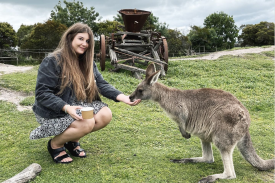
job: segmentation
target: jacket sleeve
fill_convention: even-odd
[[[99,72],[95,62],[94,63],[94,69],[93,69],[96,82],[100,94],[107,98],[115,101],[116,102],[120,102],[115,98],[120,94],[122,94],[122,92],[118,90],[111,85],[103,79],[103,78],[100,72]]]
[[[59,92],[59,76],[61,72],[61,71],[60,67],[58,67],[56,59],[52,56],[48,56],[41,63],[38,71],[37,80],[35,92],[35,97],[37,102],[41,105],[54,111],[58,113],[59,113],[66,104],[67,103],[55,94]]]

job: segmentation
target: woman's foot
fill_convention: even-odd
[[[54,162],[59,163],[70,163],[74,160],[66,153],[65,148],[66,147],[56,147],[53,143],[52,145],[52,140],[49,140],[48,145],[48,150],[54,161]]]
[[[81,148],[80,147],[80,143],[78,142],[73,142],[69,141],[71,142],[66,142],[64,145],[67,150],[71,153],[71,155],[82,158],[85,158],[86,156],[85,150]]]

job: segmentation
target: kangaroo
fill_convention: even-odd
[[[236,145],[245,159],[253,166],[260,170],[265,170],[274,169],[275,159],[264,160],[258,156],[252,144],[249,132],[250,118],[248,110],[244,106],[237,98],[228,92],[216,89],[208,89],[182,90],[171,88],[157,82],[161,71],[156,71],[154,63],[147,66],[145,79],[139,84],[134,92],[130,96],[130,100],[133,101],[137,99],[148,100],[152,100],[160,104],[160,105],[172,120],[176,122],[183,137],[187,139],[194,135],[200,138],[202,146],[202,157],[198,157],[181,159],[173,159],[172,162],[179,163],[196,163],[198,162],[213,163],[214,160],[211,143],[212,143],[219,149],[222,159],[224,168],[224,172],[220,174],[209,175],[199,181],[200,183],[213,182],[218,179],[232,179],[236,178],[232,157],[233,151]]]

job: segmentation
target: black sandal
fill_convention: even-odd
[[[78,142],[73,142],[69,141],[71,142],[66,142],[64,145],[65,147],[71,154],[72,155],[76,157],[85,158],[86,156],[86,154],[84,149],[80,148],[78,149],[74,149],[78,146],[80,147],[80,143]],[[84,156],[80,156],[81,151],[82,152],[84,152],[85,154]]]
[[[48,142],[48,147],[47,147],[50,154],[53,159],[54,162],[56,163],[60,163],[67,164],[72,162],[73,161],[66,162],[62,162],[63,159],[70,157],[68,154],[65,154],[61,156],[57,157],[61,152],[66,150],[65,147],[63,147],[56,149],[52,149],[51,144],[51,138]]]

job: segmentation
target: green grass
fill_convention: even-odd
[[[148,183],[173,182],[195,182],[208,175],[223,172],[223,167],[219,152],[215,147],[213,148],[215,160],[214,164],[179,164],[171,163],[169,159],[201,156],[201,148],[199,139],[195,136],[188,140],[183,139],[175,123],[171,121],[157,104],[150,101],[143,101],[137,106],[131,107],[122,103],[116,103],[103,97],[103,101],[108,104],[113,113],[113,120],[106,128],[86,136],[81,140],[82,146],[87,152],[88,157],[84,159],[74,158],[74,162],[67,165],[55,164],[48,153],[46,147],[47,142],[50,138],[35,140],[29,140],[29,133],[38,126],[32,111],[26,111],[20,112],[16,110],[16,106],[8,102],[0,101],[0,182],[14,176],[32,163],[39,163],[42,167],[42,172],[31,182],[104,182],[128,182],[132,183],[141,182]],[[222,89],[231,92],[247,107],[250,112],[252,122],[250,129],[253,143],[258,155],[265,159],[274,159],[274,66],[272,58],[273,52],[258,54],[248,54],[242,57],[225,56],[213,61],[203,61],[199,60],[189,61],[170,61],[167,77],[158,81],[168,86],[183,89],[192,89],[205,87]],[[234,155],[234,164],[237,178],[232,180],[220,180],[216,182],[230,182],[234,183],[253,182],[273,182],[274,171],[258,171],[243,159],[239,151],[235,148]],[[37,67],[30,72],[5,75],[1,76],[0,86],[33,94],[36,80]],[[133,78],[129,71],[112,72],[108,71],[111,67],[107,61],[106,71],[101,72],[106,80],[123,92],[128,95],[132,92],[140,81]],[[21,104],[28,105],[33,103],[34,97],[29,97]]]

